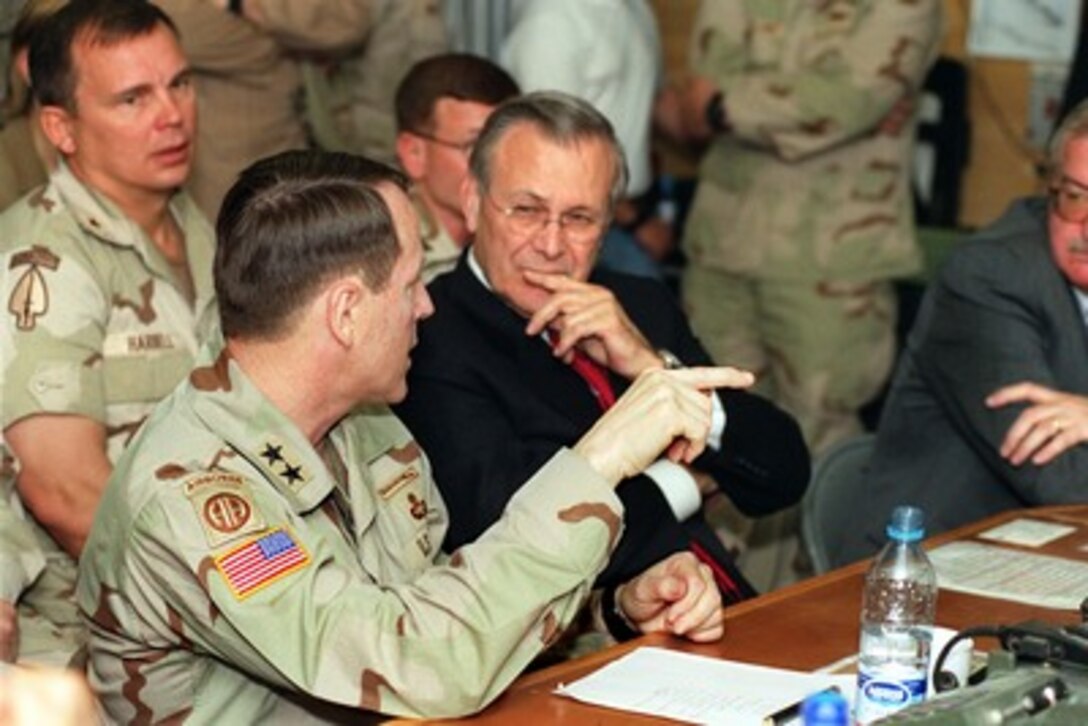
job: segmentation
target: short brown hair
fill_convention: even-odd
[[[430,57],[415,64],[398,85],[394,101],[397,131],[433,131],[435,105],[440,99],[448,98],[494,106],[519,94],[519,89],[513,78],[503,69],[484,58],[470,54],[450,53]]]
[[[289,330],[292,315],[313,298],[323,283],[337,275],[357,272],[372,291],[379,291],[387,284],[401,250],[391,212],[376,188],[387,183],[405,191],[408,179],[385,164],[349,154],[317,151],[289,151],[257,162],[243,171],[223,200],[216,226],[218,245],[214,265],[214,278],[224,336],[238,338],[276,338]]]
[[[67,4],[46,18],[40,29],[30,40],[29,63],[32,92],[41,106],[58,106],[75,113],[75,91],[78,70],[73,66],[73,47],[78,40],[86,39],[89,43],[108,47],[136,37],[147,35],[161,24],[177,36],[178,32],[172,20],[158,7],[144,0],[79,0]]]

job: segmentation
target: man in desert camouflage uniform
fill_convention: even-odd
[[[404,177],[382,165],[350,155],[295,151],[265,160],[245,171],[224,202],[214,274],[226,350],[200,367],[155,412],[119,464],[101,505],[113,515],[96,520],[81,565],[78,602],[92,624],[90,680],[110,716],[119,722],[190,720],[201,723],[293,723],[344,719],[348,708],[418,716],[459,715],[483,707],[572,621],[622,528],[622,506],[611,490],[625,472],[646,466],[677,435],[691,457],[702,449],[710,416],[707,386],[747,384],[751,376],[727,369],[705,368],[645,375],[575,447],[561,451],[524,487],[495,528],[447,558],[439,553],[447,515],[422,451],[384,404],[403,399],[416,323],[434,310],[420,279],[422,248]],[[708,641],[722,635],[721,603],[709,571],[686,552],[664,561],[602,598],[601,619]]]
[[[186,62],[168,18],[150,4],[121,2],[114,4],[74,4],[59,12],[31,43],[31,71],[46,133],[63,158],[47,186],[29,194],[0,217],[0,292],[5,306],[0,327],[0,386],[5,444],[0,561],[4,566],[0,601],[18,601],[21,661],[67,663],[77,656],[86,635],[74,603],[76,563],[112,465],[150,410],[192,367],[203,322],[211,323],[213,237],[209,224],[189,199],[176,191],[188,176],[195,123],[195,105]],[[26,544],[32,537],[42,560]],[[21,566],[7,569],[12,558]]]
[[[469,174],[469,156],[485,123],[499,104],[519,93],[518,85],[503,69],[484,58],[468,54],[452,53],[430,57],[414,65],[398,86],[394,102],[397,128],[396,150],[398,162],[413,183],[412,195],[421,223],[424,251],[424,282],[453,269],[462,251],[471,238],[461,203],[461,189]]]
[[[881,390],[893,363],[895,307],[891,278],[912,272],[920,263],[913,233],[910,175],[914,127],[908,111],[938,50],[940,27],[940,0],[704,0],[696,20],[691,51],[692,80],[685,99],[689,126],[712,141],[700,170],[700,183],[683,240],[690,262],[684,277],[684,299],[694,327],[715,360],[756,370],[763,391],[798,418],[812,452],[820,454],[831,444],[860,431],[857,410]]]
[[[306,118],[317,146],[327,150],[346,151],[392,163],[395,159],[393,105],[394,92],[407,70],[417,61],[448,49],[449,43],[439,0],[243,0],[231,3],[226,0],[215,0],[220,6],[238,12],[276,38],[284,47],[300,53],[306,59],[302,66],[306,97]]]

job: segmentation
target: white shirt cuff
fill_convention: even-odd
[[[722,439],[727,422],[726,412],[719,396],[716,392],[712,392],[712,414],[711,427],[708,436],[707,444],[711,449],[720,450],[722,443]]]
[[[702,505],[702,497],[694,477],[682,466],[665,459],[659,459],[645,469],[644,474],[652,479],[660,490],[678,521],[684,521],[696,513]]]

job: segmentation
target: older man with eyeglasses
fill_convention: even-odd
[[[398,411],[430,454],[439,488],[450,509],[450,528],[443,546],[449,551],[476,537],[494,523],[531,470],[587,431],[630,382],[649,369],[710,362],[668,291],[657,282],[603,271],[590,274],[616,202],[624,193],[627,172],[622,150],[608,121],[588,103],[563,93],[541,92],[506,101],[493,112],[476,141],[461,198],[472,243],[453,271],[430,284],[437,313],[422,326],[410,376],[410,395]],[[716,414],[708,451],[687,468],[662,458],[617,489],[626,507],[625,532],[599,583],[613,585],[669,553],[690,550],[712,569],[726,603],[742,599],[754,592],[702,517],[703,498],[722,492],[747,514],[762,514],[788,506],[801,496],[808,478],[809,459],[795,421],[767,401],[743,391],[729,390],[706,398]]]
[[[1018,200],[998,221],[955,250],[929,290],[901,361],[880,426],[871,475],[856,501],[859,520],[873,525],[859,528],[843,559],[869,555],[882,543],[885,514],[897,503],[920,504],[927,511],[927,529],[935,534],[1010,508],[1088,501],[1088,380],[1088,102],[1071,111],[1052,138],[1048,154],[1048,197]]]

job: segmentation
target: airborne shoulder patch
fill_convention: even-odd
[[[309,554],[288,528],[280,527],[253,539],[215,558],[215,564],[237,600],[242,600],[288,575],[307,567],[311,561]]]
[[[248,485],[242,476],[230,472],[213,471],[201,473],[187,479],[184,485],[184,492],[193,507],[205,534],[209,547],[216,548],[248,534],[262,531],[267,528],[266,520],[255,505]]]

